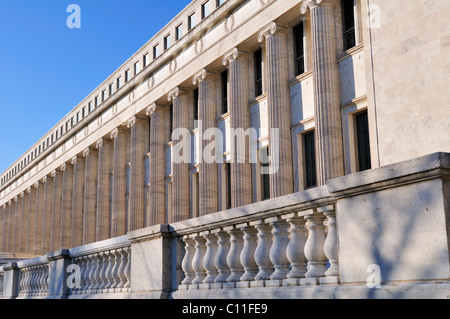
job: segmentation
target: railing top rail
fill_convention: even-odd
[[[116,249],[127,247],[131,246],[131,243],[126,235],[118,237],[98,242],[93,243],[78,247],[70,249],[69,254],[72,258],[77,257],[88,255],[100,252]]]
[[[33,258],[17,262],[17,267],[20,269],[27,268],[39,265],[48,264],[49,262],[47,258],[47,255],[43,255],[43,256]]]

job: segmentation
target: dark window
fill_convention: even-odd
[[[231,208],[231,168],[230,163],[225,163],[226,177],[226,190],[227,188],[226,197],[227,209]]]
[[[357,148],[358,168],[360,172],[366,170],[371,169],[371,159],[370,148],[369,135],[368,118],[367,111],[357,114],[355,117],[356,126]]]
[[[198,88],[193,91],[193,104],[194,108],[193,112],[194,120],[194,127],[197,127],[197,122],[199,118],[199,112],[198,114],[199,108],[199,92]]]
[[[265,149],[261,149],[260,153],[261,163],[261,182],[262,200],[270,199],[270,174],[268,174],[269,166],[269,152],[268,148],[263,148]]]
[[[354,0],[342,0],[341,5],[342,13],[343,29],[344,45],[344,49],[347,50],[355,46],[356,44],[355,24],[354,13]]]
[[[227,70],[221,73],[221,80],[222,100],[222,114],[224,114],[228,112],[228,88],[227,90],[228,82],[228,70]]]
[[[304,31],[303,22],[295,27],[294,28],[294,38],[295,60],[295,67],[296,75],[299,75],[305,72],[304,50],[304,46],[303,37]]]
[[[254,65],[255,73],[255,96],[259,96],[263,94],[262,71],[262,49],[260,49],[254,52],[254,61],[255,67]]]
[[[305,174],[305,178],[306,188],[317,186],[316,171],[316,167],[315,144],[315,136],[314,131],[303,135],[304,139],[304,144]]]

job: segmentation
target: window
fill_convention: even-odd
[[[102,101],[103,103],[106,99],[106,90],[103,90],[101,94]]]
[[[315,135],[314,131],[303,134],[304,158],[304,162],[305,184],[306,188],[317,186],[316,169],[315,143]]]
[[[356,45],[355,21],[354,10],[354,0],[342,0],[341,3],[343,30],[344,46],[344,50],[348,50]]]
[[[205,17],[209,16],[210,12],[210,4],[208,0],[207,2],[206,2],[201,6],[202,12],[202,19],[207,18]]]
[[[83,107],[82,110],[82,117],[83,119],[86,115],[86,107]]]
[[[217,0],[217,7],[221,6],[225,1],[226,0]]]
[[[228,70],[226,70],[221,73],[221,81],[222,101],[222,114],[228,113],[228,99],[227,101],[228,93]]]
[[[116,83],[116,87],[118,91],[121,87],[122,85],[122,78],[120,77],[118,77]]]
[[[112,82],[109,86],[109,96],[113,95],[114,91],[114,86]]]
[[[194,218],[199,216],[199,210],[200,212],[199,206],[200,202],[199,201],[199,173],[197,172],[192,175],[193,188],[192,201],[193,199],[192,207],[193,211],[192,213],[192,217]]]
[[[232,205],[231,194],[231,167],[230,163],[225,163],[226,183],[226,209],[230,209]]]
[[[80,120],[81,113],[79,112],[77,112],[76,117],[76,122],[78,123]],[[52,137],[52,143],[53,141],[53,135]]]
[[[130,79],[130,69],[129,69],[125,71],[125,83],[127,83]]]
[[[198,88],[193,91],[193,110],[194,124],[194,128],[196,128],[198,127],[199,111],[199,90]]]
[[[178,41],[183,35],[183,28],[182,24],[181,24],[177,26],[175,30],[175,40]]]
[[[92,102],[89,102],[88,105],[88,111],[89,113],[92,112]]]
[[[159,44],[158,44],[154,46],[153,49],[153,59],[156,59],[159,55]]]
[[[260,149],[261,181],[261,196],[262,200],[270,199],[270,184],[269,163],[269,150],[267,146],[266,148]]]
[[[304,50],[304,44],[303,39],[304,31],[303,22],[295,27],[294,28],[294,39],[295,61],[295,69],[296,75],[299,75],[305,72]]]
[[[255,83],[255,97],[259,96],[263,94],[263,90],[262,71],[262,49],[260,49],[255,52],[254,51],[254,55]]]
[[[164,50],[167,50],[170,46],[170,34],[164,37]]]
[[[195,13],[191,14],[188,18],[188,30],[190,30],[195,27]]]
[[[355,115],[355,121],[357,152],[358,167],[358,171],[362,171],[371,169],[371,161],[370,144],[369,137],[368,116],[367,111],[365,111]]]
[[[144,68],[148,65],[149,61],[149,55],[147,52],[143,57],[143,66]]]
[[[170,136],[169,140],[172,140],[173,123],[173,105],[172,103],[169,107],[170,120],[169,127]]]
[[[94,102],[94,106],[97,107],[98,105],[98,98],[100,97],[96,96]]]
[[[140,61],[137,61],[134,65],[134,74],[137,75],[140,71]]]

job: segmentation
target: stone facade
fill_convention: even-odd
[[[389,1],[288,0],[195,0],[148,42],[0,176],[0,251],[11,254],[31,254],[37,258],[4,266],[0,276],[12,281],[21,269],[29,269],[27,280],[54,267],[67,266],[68,260],[85,268],[101,261],[119,279],[101,288],[122,294],[156,292],[165,296],[204,296],[204,288],[257,288],[366,282],[366,266],[373,264],[390,273],[385,282],[448,279],[446,237],[448,206],[448,156],[442,152],[450,152],[450,108],[446,98],[450,58],[444,53],[450,37],[447,20],[450,8],[444,1],[410,2],[407,6]],[[160,279],[159,284],[139,282],[132,274],[149,272],[142,264],[149,249],[159,254],[152,264]],[[435,246],[429,253],[442,265],[423,272],[428,264],[415,255],[423,240]],[[393,239],[400,245],[413,247],[400,254],[385,243]],[[426,228],[402,215],[412,207]],[[173,45],[156,55],[168,35]],[[89,294],[96,290],[88,285],[73,294]],[[198,22],[194,27],[187,22],[194,11]],[[21,287],[39,295],[39,282],[33,287]],[[426,236],[434,232],[439,238],[439,246]],[[395,198],[412,199],[408,204],[395,203]],[[205,5],[211,6],[209,16],[201,16]],[[403,160],[412,165],[412,178],[408,173]],[[233,290],[224,295],[247,296]],[[309,295],[301,289],[292,296]],[[169,274],[158,272],[165,267],[173,271]],[[434,216],[430,223],[423,209]],[[416,232],[416,237],[406,236],[408,230]],[[183,36],[174,36],[181,25]],[[174,262],[183,270],[174,273]],[[70,293],[49,291],[50,295]],[[286,289],[276,293],[286,297]],[[406,234],[398,238],[398,229]],[[266,152],[270,163],[263,161]]]

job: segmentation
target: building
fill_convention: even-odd
[[[450,264],[448,238],[450,142],[449,70],[450,4],[445,1],[329,0],[194,0],[0,176],[0,249],[10,259],[0,272],[0,286],[4,298],[62,297],[224,297],[275,297],[295,298],[318,297],[395,297],[447,296]],[[70,276],[74,270],[74,285],[56,285]],[[375,277],[374,288],[368,284]]]

